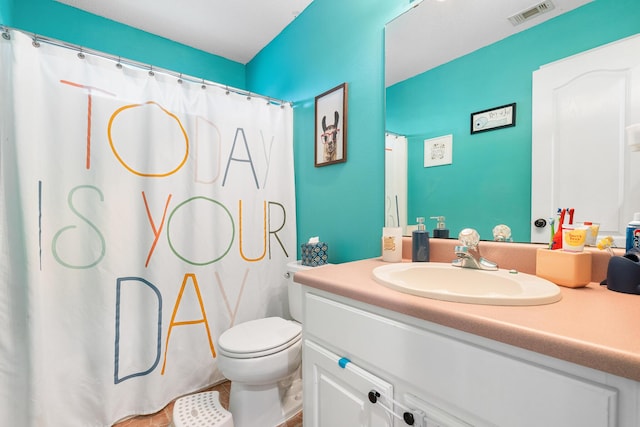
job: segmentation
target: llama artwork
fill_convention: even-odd
[[[315,98],[315,165],[316,167],[329,165],[346,161],[347,117],[347,84],[344,83],[323,93]]]
[[[325,115],[322,120],[322,126],[323,132],[321,136],[323,144],[323,151],[324,155],[323,157],[325,162],[333,162],[337,160],[337,136],[340,129],[338,128],[339,116],[338,111],[334,111],[334,123],[327,126],[326,121],[327,117]]]

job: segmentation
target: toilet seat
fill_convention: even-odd
[[[218,347],[221,354],[228,357],[241,359],[261,357],[273,354],[281,351],[293,345],[301,339],[302,329],[301,325],[295,321],[283,319],[279,317],[269,317],[245,322],[235,326],[224,332],[219,338],[218,343]]]

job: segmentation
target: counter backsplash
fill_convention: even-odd
[[[544,244],[510,243],[487,241],[482,241],[479,246],[480,252],[482,256],[497,263],[500,269],[513,269],[530,274],[536,274],[536,254],[538,249],[549,247]],[[430,262],[450,262],[455,258],[454,247],[459,244],[458,239],[446,239],[430,238]],[[592,262],[591,281],[599,283],[606,278],[608,264],[610,257],[609,253],[593,247],[586,247],[584,252],[592,252]],[[410,262],[412,245],[411,237],[403,237],[402,259]],[[620,257],[624,254],[624,249],[614,249],[614,253]]]

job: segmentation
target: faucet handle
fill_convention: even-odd
[[[461,230],[458,236],[458,238],[464,245],[474,249],[479,245],[480,239],[479,233],[474,229],[470,228],[466,228]]]

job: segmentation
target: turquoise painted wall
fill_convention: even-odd
[[[0,0],[0,23],[7,25],[12,15],[13,15],[12,11],[13,9],[12,4],[12,0]]]
[[[408,4],[409,0],[315,0],[301,15],[247,65],[247,83],[252,91],[294,101],[294,149],[296,180],[298,238],[299,244],[314,236],[318,236],[329,245],[330,262],[335,263],[380,256],[380,241],[384,215],[384,26]],[[348,83],[348,145],[346,162],[318,168],[314,167],[314,134],[315,96],[344,82]]]
[[[640,0],[597,0],[571,12],[393,86],[387,89],[387,130],[409,136],[409,196],[408,217],[410,221],[418,216],[445,215],[453,238],[464,227],[475,226],[483,238],[492,239],[492,227],[503,222],[511,226],[515,241],[530,241],[531,135],[531,110],[532,72],[541,65],[640,32]],[[516,127],[470,135],[470,113],[513,102],[517,103]],[[453,133],[453,165],[423,168],[423,139]]]
[[[245,65],[189,47],[77,9],[52,0],[0,0],[0,23],[18,29],[78,45],[154,66],[238,88],[245,89]]]

